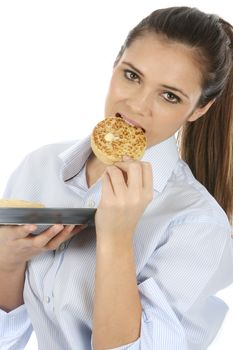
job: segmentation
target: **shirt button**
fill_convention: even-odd
[[[50,298],[51,297],[47,296],[44,298],[44,302],[48,304],[49,302],[50,304]]]
[[[61,243],[59,247],[59,250],[62,251],[66,248],[66,244],[65,243]]]
[[[88,207],[93,208],[95,207],[95,201],[91,199],[90,199],[87,204],[88,204]]]

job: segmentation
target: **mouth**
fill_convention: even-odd
[[[145,133],[146,131],[140,124],[135,121],[132,120],[128,118],[125,115],[118,113],[115,114],[116,117],[121,118],[128,124],[135,127],[141,128],[144,132]]]

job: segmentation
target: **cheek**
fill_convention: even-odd
[[[190,112],[189,110],[189,106],[188,106],[184,104],[171,104],[167,102],[159,100],[159,104],[157,100],[155,107],[154,105],[154,115],[155,119],[159,119],[160,122],[164,124],[178,126],[184,123],[186,119]]]
[[[184,123],[186,119],[185,117],[187,113],[187,112],[186,108],[179,106],[164,106],[164,103],[157,105],[156,108],[153,113],[151,131],[154,134],[164,134],[168,133],[169,135],[175,133]]]
[[[124,99],[124,92],[120,87],[116,80],[112,80],[110,83],[107,94],[105,102],[105,112],[106,114],[111,113],[114,108],[115,104]]]
[[[112,80],[109,87],[109,97],[110,95],[112,99],[119,100],[124,99],[127,95],[127,89],[125,85],[124,85],[120,79],[114,78],[116,79],[112,79]]]
[[[109,96],[111,96],[111,98],[121,100],[125,100],[128,98],[130,98],[135,91],[135,84],[131,82],[130,82],[125,78],[121,72],[115,72],[115,75],[114,73],[110,82],[109,89]]]

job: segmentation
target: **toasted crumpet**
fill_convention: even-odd
[[[127,123],[122,119],[118,117],[108,117],[97,124],[94,129],[91,136],[91,146],[94,153],[99,160],[105,164],[110,165],[116,163],[114,162],[122,161],[122,157],[125,155],[129,156],[133,159],[136,160],[140,159],[143,155],[145,151],[147,143],[145,132],[139,127],[134,126]]]

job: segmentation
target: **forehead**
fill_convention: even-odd
[[[124,52],[119,62],[119,64],[123,61],[130,62],[144,74],[145,78],[153,82],[156,82],[164,84],[174,84],[185,87],[187,92],[191,92],[195,89],[201,89],[201,73],[196,58],[197,53],[191,48],[184,44],[169,40],[155,34],[146,34],[141,37],[137,38]]]

